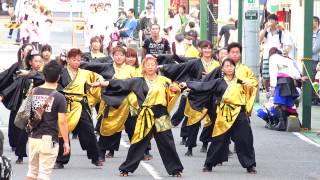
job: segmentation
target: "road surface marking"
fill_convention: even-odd
[[[162,179],[159,175],[159,174],[155,169],[154,167],[147,163],[143,161],[142,160],[140,164],[150,173],[148,174],[151,174],[154,179]],[[130,146],[130,144],[126,142],[121,138],[120,144],[124,147],[127,148],[131,147]]]
[[[308,143],[317,147],[320,147],[320,145],[313,141],[308,138],[300,133],[296,132],[293,132],[293,134],[300,138],[302,140]]]

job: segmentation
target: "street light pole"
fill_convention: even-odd
[[[306,69],[304,69],[304,74],[308,74],[305,72],[307,71],[309,75],[313,74],[312,69],[312,32],[313,34],[312,28],[313,14],[314,0],[304,0],[304,49],[303,56],[304,54],[304,59],[303,63],[305,64]],[[302,127],[310,130],[311,128],[311,109],[312,91],[312,87],[311,83],[308,81],[303,84],[303,90],[302,111]]]

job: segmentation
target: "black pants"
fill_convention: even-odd
[[[201,121],[199,121],[199,122],[190,126],[188,126],[188,134],[186,143],[186,147],[191,148],[196,147],[197,145],[197,138],[199,131],[199,130],[201,126]]]
[[[110,136],[104,136],[100,135],[98,143],[99,145],[100,152],[100,156],[103,157],[105,156],[107,150],[112,151],[118,151],[119,149],[121,137],[121,133],[123,132],[118,132]]]
[[[155,129],[155,127],[144,139],[137,143],[130,146],[125,162],[120,165],[119,170],[122,171],[129,172],[133,173],[138,167],[140,162],[143,158],[145,150],[147,149],[151,139],[153,135],[157,144],[158,149],[162,160],[165,167],[169,175],[173,175],[172,174],[177,171],[182,173],[183,167],[179,157],[176,151],[176,150],[173,137],[171,130],[169,130],[162,132],[157,133]]]
[[[209,125],[210,126],[205,127],[204,126],[200,135],[200,141],[204,143],[208,143],[211,142],[212,137],[212,133],[214,125],[213,123]]]
[[[17,112],[17,110],[12,110],[10,113],[9,119],[8,132],[9,143],[11,147],[16,147],[18,140],[20,135],[21,129],[17,128],[14,124],[14,122]]]
[[[65,164],[67,164],[69,162],[71,154],[71,150],[69,154],[65,155],[63,155],[64,151],[64,146],[63,148],[64,142],[63,138],[59,138],[59,150],[58,155],[56,161],[56,163]],[[69,140],[69,146],[70,144],[70,138]]]
[[[132,117],[130,114],[128,118],[126,121],[125,126],[125,130],[128,135],[130,142],[133,136],[136,123],[136,121],[137,117],[135,116],[136,117]],[[151,149],[151,143],[149,143],[148,146],[147,150],[146,148],[146,153],[150,153],[149,152]]]
[[[12,36],[13,32],[14,29],[10,29],[9,32],[9,36]]]
[[[26,148],[26,147],[28,140],[28,135],[26,131],[27,130],[20,130],[19,138],[18,138],[16,146],[15,155],[20,158],[27,157]]]
[[[130,142],[132,138],[132,136],[133,136],[136,123],[136,118],[138,117],[134,117],[130,115],[129,114],[128,118],[125,123],[125,130],[128,135]]]
[[[78,134],[78,137],[82,148],[87,151],[87,157],[93,161],[97,161],[99,157],[99,147],[94,132],[94,128],[92,120],[90,115],[85,108],[84,106],[83,108],[80,119],[74,131]],[[70,155],[64,156],[63,155],[63,140],[61,137],[59,140],[59,153],[56,162],[58,163],[67,164],[70,158]]]
[[[228,150],[230,136],[235,143],[235,146],[239,162],[243,166],[241,167],[247,168],[252,166],[256,166],[255,155],[253,144],[253,136],[249,121],[244,111],[241,111],[238,116],[231,128],[224,134],[213,138],[207,153],[207,155],[205,163],[205,167],[210,168],[218,164],[228,160]]]
[[[185,126],[187,125],[188,118],[185,117],[182,123],[180,131],[180,137],[185,138],[187,138],[189,134],[189,126]]]
[[[174,113],[171,119],[172,125],[177,126],[181,123],[181,121],[185,119],[184,112],[187,100],[187,97],[184,95],[182,95],[180,101],[177,111]]]

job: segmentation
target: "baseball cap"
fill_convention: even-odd
[[[193,39],[197,37],[197,35],[195,31],[189,31],[187,32],[186,32],[184,37],[186,38],[184,39],[189,39],[189,40]]]

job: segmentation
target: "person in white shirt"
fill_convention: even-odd
[[[185,15],[186,9],[187,8],[183,5],[180,5],[178,10],[178,14],[176,14],[173,20],[173,25],[172,34],[173,32],[175,36],[176,34],[180,33],[184,33],[185,32],[185,28],[189,21],[189,17],[186,13]]]
[[[313,46],[312,51],[313,67],[313,72],[315,75],[316,71],[316,66],[320,60],[319,54],[320,52],[320,31],[319,26],[320,22],[319,17],[315,16],[313,18]]]
[[[267,92],[267,98],[269,98],[270,77],[269,76],[269,60],[268,58],[269,54],[269,50],[273,47],[275,47],[281,50],[282,50],[283,46],[284,37],[285,33],[277,28],[278,23],[278,19],[277,15],[273,14],[271,14],[267,17],[268,21],[265,25],[265,27],[260,33],[260,42],[264,44],[262,68],[262,75],[264,86]]]
[[[114,31],[114,27],[113,20],[108,20],[109,18],[108,14],[105,10],[104,4],[103,3],[99,3],[96,8],[96,12],[94,16],[94,19],[92,31],[92,37],[96,36],[100,36],[103,40],[103,43],[104,47],[108,47],[109,44],[111,40],[110,37],[111,33]]]
[[[90,46],[90,40],[93,36],[92,33],[93,35],[92,28],[93,30],[94,21],[96,10],[96,4],[92,3],[91,3],[89,7],[89,9],[85,16],[85,27],[84,25],[85,33],[85,43],[86,47]]]
[[[275,130],[284,131],[286,130],[286,122],[287,120],[286,109],[294,106],[295,100],[299,97],[299,93],[297,89],[295,84],[295,80],[302,79],[300,72],[298,68],[295,64],[295,60],[291,59],[287,57],[283,56],[281,51],[275,47],[270,49],[269,55],[270,53],[269,60],[269,67],[271,92],[274,96],[273,102],[276,107],[278,122],[275,123],[277,124],[273,124]]]

